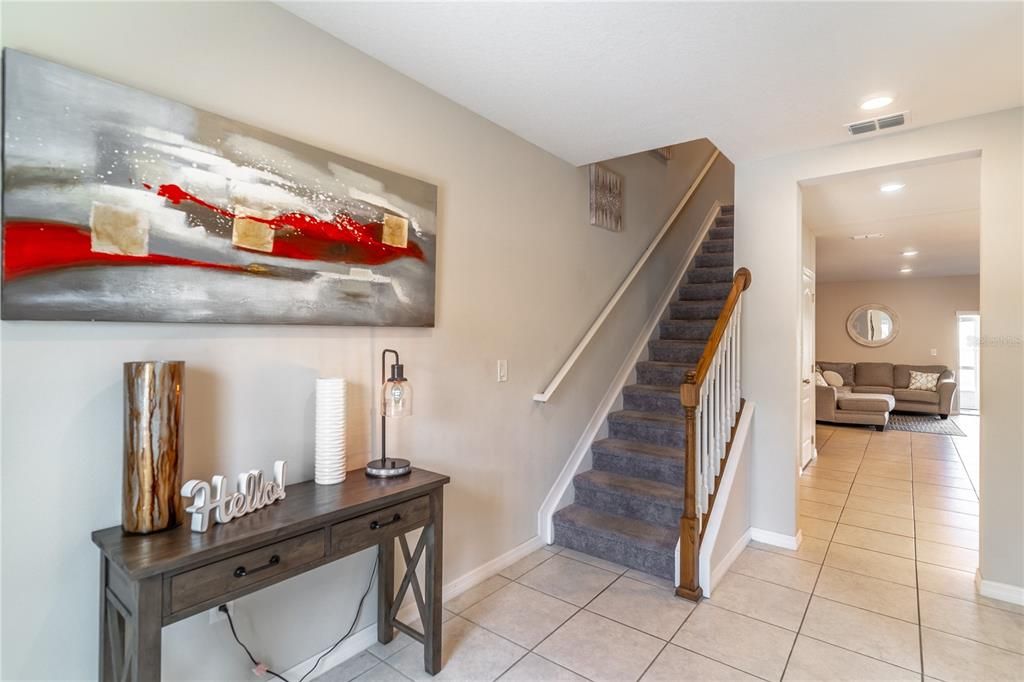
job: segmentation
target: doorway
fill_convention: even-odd
[[[957,311],[958,362],[957,375],[960,412],[977,414],[980,406],[980,384],[979,380],[980,372],[980,314],[976,311]]]
[[[815,383],[815,278],[814,272],[805,267],[802,274],[801,357],[801,441],[800,468],[805,468],[816,455],[815,434],[816,434],[815,397],[816,388]]]

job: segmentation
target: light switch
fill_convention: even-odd
[[[507,382],[508,378],[508,369],[507,360],[498,360],[497,365],[497,382]]]
[[[932,357],[936,357],[937,355],[937,349],[933,348],[931,349],[930,350],[930,354]]]

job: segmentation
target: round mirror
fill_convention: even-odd
[[[859,344],[871,347],[883,346],[891,342],[899,332],[899,323],[898,318],[894,311],[884,305],[876,304],[868,304],[859,307],[850,314],[847,320],[847,330],[851,338]]]

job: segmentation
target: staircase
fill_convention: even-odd
[[[670,303],[670,315],[660,323],[659,338],[649,341],[649,359],[636,364],[637,383],[623,388],[623,410],[608,415],[608,437],[591,445],[593,468],[574,476],[575,502],[554,514],[554,543],[671,580],[675,573],[675,548],[680,536],[680,519],[683,513],[685,420],[679,392],[687,371],[694,370],[733,284],[733,206],[722,208],[685,277],[676,302]]]

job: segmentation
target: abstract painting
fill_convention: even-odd
[[[435,303],[437,186],[18,52],[4,51],[4,116],[2,317],[7,319],[403,326],[433,326]]]
[[[591,164],[589,172],[590,221],[593,225],[613,231],[622,231],[623,179],[620,175],[598,164]]]

